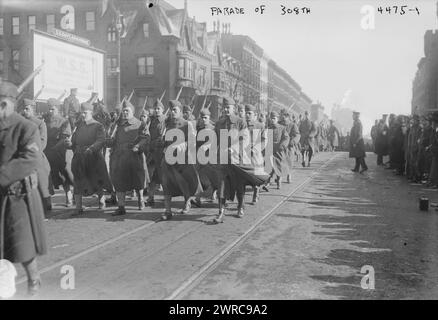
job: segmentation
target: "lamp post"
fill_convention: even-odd
[[[118,53],[117,57],[118,61],[117,84],[117,104],[121,103],[120,102],[121,82],[121,42],[120,38],[123,26],[122,21],[123,15],[119,13],[118,13],[116,22],[117,38],[117,49]]]

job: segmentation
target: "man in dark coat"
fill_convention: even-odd
[[[418,161],[418,169],[422,180],[427,178],[430,171],[431,163],[431,153],[429,149],[431,138],[433,134],[433,131],[431,123],[431,119],[428,115],[422,118],[422,128],[420,136],[419,148]]]
[[[78,88],[71,88],[71,92],[69,96],[68,97],[64,99],[63,106],[63,116],[69,119],[70,126],[73,131],[76,125],[76,122],[80,113],[80,103],[78,99],[76,97]]]
[[[388,145],[389,129],[386,123],[387,115],[388,114],[384,114],[378,124],[378,126],[376,132],[376,136],[374,148],[375,151],[374,151],[377,155],[377,165],[383,165],[383,157],[387,155],[388,155]]]
[[[35,294],[41,286],[41,281],[37,266],[36,256],[45,254],[47,250],[46,237],[44,227],[44,211],[38,189],[37,174],[37,169],[41,162],[41,141],[37,126],[14,111],[14,107],[18,93],[17,87],[9,82],[3,80],[0,84],[0,255],[0,259],[6,259],[14,263],[21,263],[26,271],[28,282],[28,290],[30,294]]]
[[[336,151],[336,149],[339,145],[339,141],[340,135],[339,131],[335,125],[333,120],[330,120],[330,127],[329,125],[327,136],[329,144],[329,147],[332,152],[335,151]]]
[[[405,156],[404,153],[404,143],[405,145],[404,138],[405,138],[403,130],[403,116],[399,115],[395,119],[392,124],[391,138],[390,142],[391,154],[391,165],[397,175],[402,175],[404,171]]]
[[[388,134],[388,148],[389,162],[389,166],[385,169],[395,169],[394,162],[395,153],[394,141],[396,134],[396,120],[396,115],[394,114],[390,114],[388,121],[388,129],[389,127]]]
[[[49,186],[50,176],[50,165],[48,160],[43,151],[44,151],[47,145],[47,127],[45,122],[41,119],[36,117],[35,113],[35,109],[36,105],[35,101],[30,99],[23,99],[23,107],[21,112],[24,117],[32,122],[37,125],[39,131],[41,142],[41,156],[42,162],[37,171],[38,175],[38,184],[41,197],[42,197],[46,216],[48,211],[52,210],[51,197],[54,193]]]
[[[287,183],[290,183],[292,174],[294,154],[298,147],[300,136],[299,130],[297,124],[291,118],[290,114],[286,111],[282,113],[279,123],[280,124],[286,127],[286,130],[289,136],[289,144],[286,153],[286,159],[287,165],[286,167],[288,171],[287,174]]]
[[[434,112],[431,114],[432,126],[432,132],[430,138],[430,144],[428,147],[431,153],[431,162],[429,175],[428,180],[428,186],[436,188],[438,187],[438,112]]]
[[[82,197],[97,194],[99,203],[99,209],[105,209],[105,199],[103,194],[104,190],[111,193],[112,187],[102,150],[105,146],[106,136],[104,126],[93,118],[93,106],[87,102],[81,104],[81,121],[77,122],[77,127],[71,139],[66,141],[66,146],[74,151],[74,155],[72,161],[72,171],[74,175],[74,195],[76,207],[75,215],[83,214]]]
[[[118,204],[118,210],[112,214],[115,216],[126,214],[125,203],[126,192],[134,190],[137,192],[139,210],[143,210],[144,206],[143,195],[143,189],[147,187],[148,179],[146,160],[144,156],[144,151],[148,142],[148,136],[142,136],[143,132],[139,131],[142,126],[142,122],[134,117],[135,107],[125,100],[122,110],[121,118],[113,137],[108,140],[108,145],[112,148],[110,158],[110,174],[112,182],[116,192]]]
[[[151,115],[150,120],[149,130],[150,136],[150,144],[147,156],[147,165],[149,173],[150,181],[148,188],[148,196],[147,205],[154,206],[154,196],[156,189],[157,185],[161,184],[161,164],[163,156],[164,140],[164,135],[166,127],[165,121],[166,117],[163,113],[164,107],[161,101],[157,100],[154,104],[154,113]]]
[[[360,174],[368,170],[368,168],[365,162],[365,158],[366,156],[364,142],[362,133],[363,129],[361,121],[359,119],[360,113],[355,111],[353,113],[353,126],[350,132],[350,139],[349,143],[350,147],[349,156],[351,158],[355,158],[355,167],[351,170],[358,173],[361,166]]]
[[[310,167],[310,163],[315,147],[314,137],[315,137],[317,133],[317,129],[315,125],[308,117],[308,113],[306,110],[304,118],[300,121],[299,129],[301,136],[300,140],[302,157],[302,166],[305,167],[305,155],[307,152],[308,160],[308,167]]]
[[[273,156],[273,169],[270,176],[271,178],[275,175],[276,177],[277,189],[280,189],[281,185],[281,179],[284,174],[289,174],[291,168],[288,162],[288,152],[287,152],[289,144],[289,134],[286,127],[278,123],[279,119],[279,115],[276,111],[271,111],[270,118],[271,122],[268,129],[272,131]]]
[[[66,138],[70,138],[72,133],[69,121],[61,116],[59,113],[60,102],[56,99],[51,98],[48,99],[49,113],[45,120],[47,127],[47,146],[44,151],[50,164],[51,169],[50,178],[51,187],[57,189],[62,186],[66,195],[66,206],[69,207],[73,205],[73,196],[71,190],[74,179],[71,170],[71,162],[73,155],[72,151],[66,149],[64,142]]]
[[[164,199],[165,211],[162,216],[163,221],[172,218],[171,203],[172,197],[184,196],[184,208],[179,212],[183,214],[188,213],[191,207],[191,199],[196,195],[202,191],[201,184],[198,173],[195,168],[196,155],[194,152],[196,149],[195,142],[196,130],[189,121],[185,120],[182,116],[182,107],[178,100],[170,100],[169,104],[170,118],[166,120],[166,133],[164,147],[164,157],[162,161],[162,180]],[[189,151],[194,153],[190,154],[195,157],[193,163],[189,163]],[[181,157],[176,156],[176,163],[173,163],[174,155],[175,151],[183,156]],[[175,138],[174,134],[182,134]],[[193,146],[189,145],[193,142]]]
[[[421,177],[418,168],[418,157],[419,151],[421,130],[420,123],[420,118],[418,114],[414,114],[411,121],[411,126],[409,131],[408,140],[408,154],[409,162],[408,179],[414,182],[421,182]]]

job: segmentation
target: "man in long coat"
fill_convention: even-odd
[[[299,128],[288,112],[285,112],[281,115],[282,119],[278,123],[286,127],[286,131],[289,136],[289,143],[285,157],[286,156],[287,165],[286,167],[288,171],[287,174],[287,183],[290,183],[292,174],[294,156],[299,144],[300,136]]]
[[[289,174],[292,168],[290,166],[288,152],[289,140],[289,135],[288,131],[286,127],[278,123],[279,119],[279,115],[276,111],[271,111],[270,118],[271,122],[268,129],[272,131],[273,156],[273,169],[271,173],[271,178],[275,175],[276,177],[277,189],[280,189],[281,185],[281,179],[284,174]]]
[[[409,171],[408,179],[417,182],[421,181],[421,177],[418,168],[418,161],[419,147],[421,131],[419,114],[414,114],[412,119],[412,123],[411,127],[409,131],[408,139],[409,167],[408,173]]]
[[[147,168],[144,153],[148,140],[148,136],[142,136],[143,132],[139,131],[142,126],[142,122],[134,117],[135,107],[130,103],[125,101],[122,108],[121,118],[116,130],[114,137],[108,140],[108,145],[112,148],[110,158],[110,175],[117,197],[118,205],[118,209],[113,215],[126,215],[125,204],[126,193],[133,190],[137,191],[139,210],[143,210],[144,206],[143,195],[143,189],[147,186],[148,180]]]
[[[361,121],[359,119],[360,113],[355,111],[353,113],[353,126],[350,131],[350,139],[349,143],[350,147],[349,156],[351,158],[355,158],[355,167],[351,170],[354,172],[358,172],[362,173],[368,170],[368,168],[365,162],[365,158],[366,156],[364,142],[362,133],[363,129]],[[362,168],[360,171],[360,166]]]
[[[37,171],[38,175],[38,184],[41,197],[42,197],[46,216],[48,211],[52,210],[51,197],[54,193],[49,186],[50,176],[50,165],[43,151],[44,151],[47,145],[47,128],[46,123],[35,115],[35,110],[36,104],[34,100],[27,99],[23,99],[23,107],[21,112],[24,117],[32,122],[37,125],[40,136],[41,142],[41,156],[42,162]]]
[[[331,151],[336,151],[336,149],[339,145],[339,139],[340,135],[339,131],[335,125],[333,120],[330,120],[330,125],[328,129],[328,132],[327,137],[329,141],[329,147]]]
[[[375,151],[374,151],[377,155],[377,165],[383,165],[383,157],[387,155],[388,155],[389,149],[389,129],[386,123],[387,116],[388,115],[384,114],[378,124],[378,126],[376,132],[376,136],[374,148]]]
[[[71,190],[74,179],[71,169],[71,162],[73,155],[72,151],[66,149],[64,142],[66,138],[70,138],[72,133],[69,121],[61,116],[59,113],[60,102],[56,99],[52,98],[48,100],[49,113],[45,120],[47,127],[47,146],[44,151],[50,164],[51,169],[50,178],[51,187],[57,189],[61,186],[63,187],[66,197],[66,206],[69,207],[73,205],[73,196]]]
[[[433,134],[433,131],[431,123],[431,117],[425,116],[422,120],[422,128],[420,136],[419,148],[418,161],[418,167],[420,176],[422,180],[428,177],[430,171],[431,163],[431,157],[432,159],[431,153],[429,149],[431,138]]]
[[[218,216],[212,221],[215,223],[222,223],[224,218],[225,200],[233,200],[236,196],[238,203],[238,217],[243,217],[244,213],[244,194],[246,185],[258,184],[257,180],[263,182],[252,174],[253,168],[243,165],[240,152],[228,144],[230,136],[223,136],[226,140],[222,142],[225,149],[221,149],[221,142],[222,138],[221,131],[225,134],[235,133],[232,144],[242,150],[243,140],[249,138],[249,133],[245,122],[239,117],[235,115],[234,111],[235,101],[231,98],[223,98],[223,102],[222,106],[223,112],[223,116],[215,123],[215,129],[218,142],[218,159],[222,153],[226,156],[227,160],[226,164],[219,160],[220,172],[220,184],[218,192],[219,212]]]
[[[154,104],[154,113],[151,115],[150,120],[149,130],[150,136],[150,144],[149,149],[147,155],[147,165],[149,173],[150,181],[148,188],[148,196],[147,205],[153,206],[155,202],[154,199],[155,192],[157,185],[161,184],[161,165],[163,154],[164,143],[163,139],[166,127],[165,122],[166,117],[163,113],[164,107],[161,101],[157,100]]]
[[[81,121],[77,123],[77,128],[72,136],[71,141],[67,140],[66,143],[67,147],[73,150],[74,154],[72,161],[72,171],[74,175],[74,195],[76,207],[75,215],[83,214],[82,197],[97,194],[99,203],[99,209],[105,209],[105,199],[103,194],[104,190],[111,193],[112,187],[103,154],[103,150],[106,140],[106,135],[104,127],[101,123],[93,119],[93,106],[87,102],[81,104]]]
[[[195,168],[195,164],[189,164],[188,152],[192,150],[188,143],[192,142],[195,144],[196,130],[191,123],[184,119],[182,115],[182,107],[178,100],[170,100],[169,105],[170,117],[166,122],[166,133],[164,147],[165,154],[162,161],[162,180],[164,199],[165,211],[162,216],[162,220],[169,220],[173,215],[171,209],[171,203],[172,197],[184,196],[184,207],[180,213],[184,214],[188,213],[191,207],[191,199],[196,195],[202,191],[201,184],[198,173]],[[169,160],[172,160],[175,150],[184,156],[178,159],[175,164]],[[175,140],[173,133],[179,133],[183,134],[183,141]],[[168,137],[173,138],[173,141],[168,140]],[[184,163],[178,163],[180,159]],[[196,153],[191,155],[196,157]],[[192,135],[190,139],[188,135]]]
[[[47,252],[46,236],[44,226],[44,211],[38,189],[37,169],[41,162],[41,141],[37,126],[14,111],[14,107],[18,93],[17,86],[4,80],[0,85],[0,259],[6,259],[13,263],[21,263],[26,271],[28,282],[28,292],[33,295],[39,290],[41,283],[36,257]]]
[[[305,110],[304,119],[300,122],[299,129],[301,136],[300,141],[302,157],[302,166],[305,167],[305,153],[307,153],[308,158],[308,162],[307,166],[310,167],[310,162],[312,158],[313,152],[314,154],[315,144],[314,138],[317,133],[317,129],[315,125],[308,117],[308,112]]]

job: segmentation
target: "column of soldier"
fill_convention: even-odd
[[[280,190],[282,176],[290,183],[293,163],[301,161],[302,167],[309,166],[314,152],[321,150],[334,150],[338,144],[339,133],[333,125],[315,125],[308,117],[308,112],[298,119],[286,111],[259,114],[253,105],[238,105],[230,98],[224,98],[219,119],[215,122],[211,121],[209,108],[201,107],[198,120],[192,115],[193,107],[181,104],[178,100],[169,100],[167,111],[160,98],[156,100],[151,110],[142,108],[137,120],[135,116],[136,108],[126,98],[111,114],[95,94],[89,101],[78,103],[77,89],[73,88],[62,104],[59,99],[51,98],[47,100],[48,112],[41,116],[37,116],[35,99],[21,99],[17,87],[9,81],[1,81],[0,86],[0,150],[1,258],[22,263],[28,275],[29,292],[38,291],[40,281],[35,258],[37,254],[45,254],[47,249],[44,230],[44,218],[52,208],[51,198],[57,189],[64,189],[67,208],[75,205],[74,215],[85,215],[82,197],[97,195],[99,209],[104,209],[107,203],[117,204],[114,216],[125,215],[126,195],[134,191],[137,198],[138,210],[144,210],[146,206],[155,206],[155,192],[161,185],[164,196],[163,221],[172,218],[172,197],[184,196],[184,206],[180,213],[187,214],[192,206],[202,206],[201,197],[218,201],[219,212],[211,223],[223,223],[227,200],[237,199],[237,217],[244,217],[244,198],[246,186],[251,186],[253,191],[252,204],[257,204],[260,189],[267,191],[272,180]],[[196,137],[203,130],[212,130],[217,138],[217,145],[195,138],[197,150],[201,149],[207,155],[220,145],[220,130],[245,132],[263,145],[272,143],[271,171],[259,170],[264,168],[264,150],[251,145],[251,161],[249,165],[240,161],[232,162],[232,148],[225,149],[227,162],[215,164],[169,164],[164,155],[167,149],[172,145],[187,157],[187,146],[188,136],[192,131]],[[166,139],[166,131],[179,128],[184,134],[184,141],[177,145]]]
[[[371,132],[374,147],[374,151],[377,155],[377,165],[383,166],[387,169],[393,170],[396,175],[405,175],[409,181],[415,183],[420,183],[432,188],[438,188],[438,112],[432,112],[420,117],[417,113],[410,116],[390,114],[391,115],[384,114],[380,120],[376,120]],[[387,162],[384,162],[384,156],[389,156]]]

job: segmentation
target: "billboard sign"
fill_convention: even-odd
[[[34,96],[44,85],[44,89],[38,98],[44,100],[51,98],[57,98],[62,95],[66,89],[68,93],[71,88],[78,88],[77,98],[82,102],[88,100],[93,92],[97,92],[99,99],[104,99],[104,52],[90,47],[83,46],[69,42],[39,31],[34,31],[33,38],[33,60],[34,68],[37,68],[44,61],[43,71],[34,78]]]

